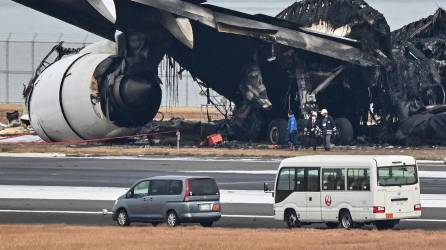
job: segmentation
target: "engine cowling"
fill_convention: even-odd
[[[94,74],[98,66],[113,54],[104,53],[100,54],[82,53],[68,56],[58,61],[43,71],[36,80],[28,104],[28,108],[31,125],[40,137],[46,141],[72,141],[110,138],[131,135],[135,133],[139,127],[145,125],[155,117],[161,102],[161,90],[158,82],[148,77],[121,77],[114,86],[103,86],[95,79]]]

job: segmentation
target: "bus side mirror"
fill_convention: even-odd
[[[267,193],[273,193],[273,192],[269,187],[268,183],[266,182],[264,182],[264,192]]]

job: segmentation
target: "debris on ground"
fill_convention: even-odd
[[[147,134],[148,136],[147,140],[149,144],[170,145],[176,145],[177,138],[176,131],[180,129],[181,135],[181,145],[198,145],[210,135],[218,132],[220,124],[216,122],[214,123],[204,123],[200,121],[189,121],[182,118],[173,118],[168,121],[155,121],[150,123],[145,127],[139,131],[139,134]]]
[[[17,111],[11,111],[13,112],[8,112],[6,113],[6,117],[8,121],[8,127],[17,127],[21,126],[21,122],[19,118],[19,112]]]

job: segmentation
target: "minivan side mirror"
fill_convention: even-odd
[[[129,190],[126,195],[126,198],[129,199],[133,197],[133,190]]]

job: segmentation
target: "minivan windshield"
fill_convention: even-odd
[[[400,166],[378,167],[378,182],[379,186],[394,186],[413,185],[418,183],[417,169],[415,165],[408,166]]]
[[[204,178],[199,178],[197,179],[189,179],[189,191],[191,194],[191,196],[216,195],[220,194],[218,188],[214,179]]]

